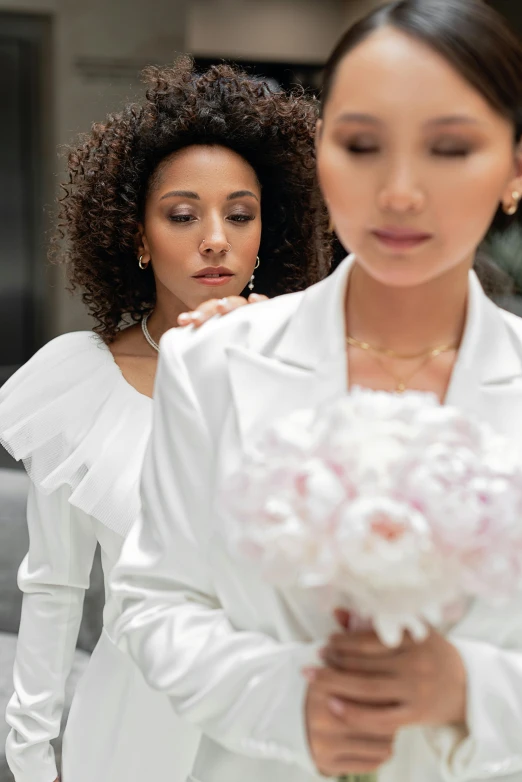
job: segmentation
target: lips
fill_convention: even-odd
[[[385,228],[373,230],[372,233],[381,243],[391,248],[404,249],[411,247],[415,247],[427,241],[432,238],[431,234],[403,227],[385,227]]]
[[[207,277],[233,276],[233,272],[225,267],[220,266],[216,267],[208,267],[201,270],[196,274],[192,276],[196,278]]]
[[[207,267],[197,272],[193,277],[198,283],[206,285],[223,285],[229,282],[234,277],[234,273],[226,267],[219,266],[217,267]]]

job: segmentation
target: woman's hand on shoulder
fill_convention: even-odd
[[[262,301],[266,301],[268,297],[258,294],[251,294],[248,299],[240,296],[230,296],[220,299],[210,299],[199,306],[196,311],[183,313],[179,316],[178,321],[179,326],[193,326],[198,328],[210,319],[216,315],[225,315],[240,307],[250,304],[258,303]]]

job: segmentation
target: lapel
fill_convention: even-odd
[[[446,403],[467,411],[491,426],[500,434],[516,442],[522,442],[522,345],[520,337],[510,325],[509,319],[514,317],[505,314],[486,297],[474,272],[470,276],[470,284],[467,320],[463,339],[448,391]]]
[[[298,408],[316,405],[345,393],[347,385],[344,314],[345,293],[353,256],[349,256],[330,277],[308,289],[277,344],[264,352],[257,352],[243,346],[232,346],[227,349],[231,391],[243,446],[271,422]],[[470,272],[468,311],[463,339],[448,391],[446,403],[467,411],[488,423],[500,434],[522,442],[522,340],[510,325],[509,318],[484,293],[475,273]]]
[[[241,440],[244,446],[270,423],[296,409],[311,406],[340,395],[346,391],[347,375],[344,328],[344,301],[347,282],[352,260],[350,255],[330,277],[307,289],[297,310],[291,318],[280,340],[265,354],[235,345],[227,349],[230,384]]]

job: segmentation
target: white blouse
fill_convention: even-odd
[[[23,460],[31,481],[27,515],[31,547],[19,570],[19,584],[24,596],[14,676],[14,693],[5,715],[11,728],[5,751],[16,782],[53,782],[58,775],[51,740],[58,736],[63,707],[65,683],[73,662],[83,604],[97,542],[100,546],[106,587],[103,635],[76,694],[64,738],[64,782],[91,780],[115,782],[146,778],[183,781],[191,762],[197,734],[177,721],[166,699],[150,691],[132,662],[114,647],[110,638],[117,611],[108,587],[109,575],[119,555],[124,538],[140,511],[139,477],[151,426],[152,400],[136,391],[124,378],[105,343],[90,331],[63,335],[46,345],[0,389],[0,441],[15,458]],[[143,754],[156,754],[157,759],[138,760],[132,751],[139,743]],[[166,745],[163,756],[161,747],[147,746],[147,737]],[[173,765],[179,766],[179,775],[175,775]]]

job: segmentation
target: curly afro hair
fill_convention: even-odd
[[[324,277],[330,271],[332,246],[326,209],[320,196],[315,171],[314,132],[319,107],[299,89],[290,94],[273,91],[268,84],[224,63],[198,75],[191,58],[182,58],[172,67],[148,67],[143,74],[148,87],[143,103],[127,105],[120,113],[109,116],[104,124],[95,124],[79,146],[68,151],[68,178],[59,201],[58,228],[54,241],[54,257],[67,263],[71,290],[81,289],[83,301],[96,322],[95,331],[109,343],[125,323],[137,322],[155,305],[155,284],[152,268],[140,272],[136,258],[138,227],[143,215],[148,190],[160,163],[175,151],[194,144],[221,145],[237,152],[253,167],[261,184],[263,229],[260,251],[263,263],[256,274],[256,290],[269,296],[303,288]]]

